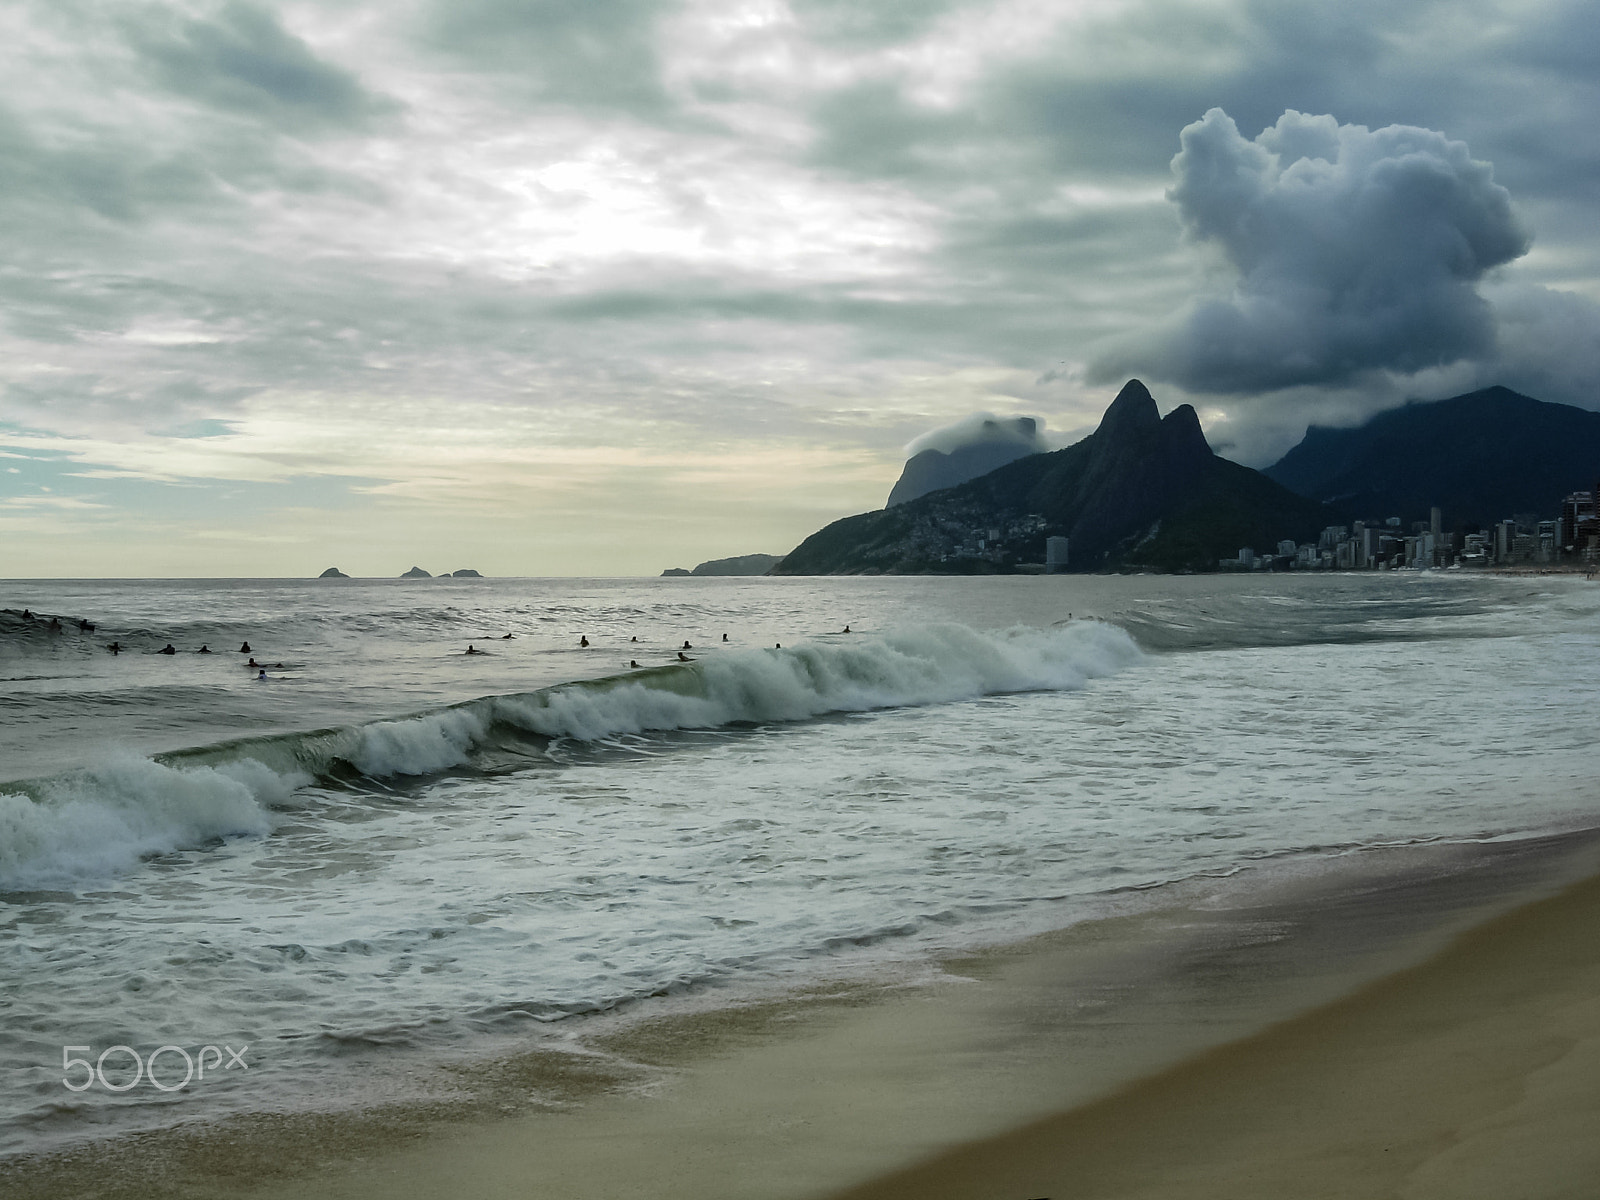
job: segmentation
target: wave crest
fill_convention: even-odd
[[[17,890],[58,886],[125,870],[142,858],[236,836],[261,836],[271,831],[270,807],[287,802],[293,790],[310,779],[280,774],[249,758],[219,765],[180,769],[130,755],[95,768],[40,781],[27,793],[0,793],[0,890]]]
[[[594,743],[617,735],[802,720],[831,713],[944,703],[1001,693],[1072,689],[1134,663],[1142,654],[1129,634],[1113,625],[1084,620],[1061,627],[983,633],[958,625],[939,625],[875,636],[850,635],[784,649],[720,652],[689,662],[512,695],[487,697],[435,711],[348,728],[243,740],[147,759],[128,757],[102,767],[35,782],[19,792],[0,795],[0,890],[50,886],[124,870],[143,857],[235,836],[261,836],[271,831],[273,809],[290,806],[295,789],[321,779],[423,777],[470,765],[478,753],[496,745],[570,739]]]

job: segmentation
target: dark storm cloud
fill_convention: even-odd
[[[212,106],[272,122],[294,125],[357,126],[375,115],[394,110],[395,104],[368,91],[354,73],[320,58],[305,41],[289,33],[268,8],[238,0],[229,0],[208,17],[190,17],[167,10],[145,9],[123,19],[129,42],[160,82],[171,91]]]
[[[658,22],[679,6],[671,0],[431,0],[418,33],[418,44],[450,60],[456,68],[499,76],[509,88],[535,100],[579,106],[614,107],[643,113],[662,112],[671,106],[661,81],[662,69],[657,36]]]
[[[1129,372],[1144,372],[1200,393],[1258,392],[1305,384],[1340,384],[1375,368],[1410,373],[1463,360],[1488,358],[1495,350],[1495,316],[1475,287],[1488,271],[1526,253],[1530,237],[1488,164],[1473,160],[1466,145],[1429,130],[1396,125],[1374,131],[1292,111],[1251,141],[1220,108],[1182,130],[1171,192],[1190,238],[1219,248],[1239,277],[1230,295],[1201,299],[1167,327],[1107,354],[1094,365],[1094,377],[1106,382]]]

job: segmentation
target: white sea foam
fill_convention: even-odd
[[[18,792],[0,794],[0,891],[59,886],[124,870],[143,857],[234,836],[262,836],[271,829],[270,807],[285,800],[304,779],[286,778],[251,760],[182,769],[131,756],[36,784],[32,795]]]
[[[1600,818],[1583,730],[1600,664],[1599,591],[1541,581],[1413,579],[1388,572],[1366,576],[534,581],[386,581],[83,585],[42,611],[88,612],[125,641],[144,623],[154,644],[253,645],[286,664],[269,687],[228,656],[91,655],[0,698],[0,771],[35,782],[0,786],[1,885],[57,888],[59,895],[1,896],[0,976],[9,984],[0,1058],[19,1067],[0,1099],[0,1153],[233,1111],[335,1102],[346,1082],[369,1100],[380,1069],[413,1078],[421,1049],[481,1049],[502,1031],[707,983],[847,967],[854,946],[925,935],[946,951],[1004,932],[1051,928],[1095,907],[1108,891],[1227,871],[1290,851],[1491,835]],[[230,1042],[250,1041],[250,1066],[178,1093],[85,1091],[62,1103],[61,1043],[153,1047]],[[60,774],[111,742],[196,748],[66,781]],[[554,753],[547,769],[450,773],[456,762],[500,768],[506,751],[538,753],[546,737],[599,739],[594,752]],[[1089,620],[1048,627],[1069,610],[1139,617],[1134,638],[1170,652],[1144,663],[1123,633]],[[358,770],[402,779],[397,800],[333,788]],[[688,638],[698,660],[570,683],[637,659],[661,664]],[[763,728],[655,739],[645,730],[717,727],[733,721]],[[849,620],[859,629],[910,631],[803,638]],[[200,845],[139,870],[139,852]],[[805,720],[831,710],[875,708],[866,719]],[[944,622],[1033,627],[978,635]],[[271,836],[211,853],[208,839]],[[325,784],[286,793],[300,775]]]
[[[435,713],[365,726],[350,762],[369,776],[425,775],[465,764],[497,722],[545,737],[596,741],[621,734],[721,727],[732,723],[803,720],[829,713],[942,703],[1006,692],[1071,689],[1135,662],[1142,654],[1125,630],[1084,620],[1064,627],[983,633],[958,625],[939,625],[885,635],[809,643],[790,648],[722,653],[634,678],[622,677],[564,685],[525,695],[497,697]]]
[[[1140,658],[1138,647],[1122,629],[1096,622],[1081,622],[1065,627],[986,634],[958,625],[939,625],[877,637],[808,644],[785,650],[744,651],[702,660],[680,674],[600,687],[576,685],[496,702],[496,716],[542,735],[594,740],[621,733],[715,727],[732,723],[801,720],[829,713],[949,702],[997,693],[1077,688],[1090,678],[1110,674]]]
[[[497,724],[544,737],[597,741],[620,734],[721,727],[736,722],[796,721],[830,713],[949,702],[997,693],[1075,688],[1136,661],[1142,653],[1123,629],[1084,620],[1064,627],[983,633],[958,625],[938,625],[881,636],[846,637],[783,649],[728,652],[642,675],[568,684],[525,695],[493,697],[403,719],[376,722],[348,730],[238,744],[170,765],[133,757],[40,782],[27,793],[0,795],[0,889],[59,885],[125,870],[144,857],[232,836],[264,835],[271,829],[271,809],[290,805],[292,792],[340,757],[371,778],[432,775],[469,763]]]
[[[486,721],[476,710],[483,702],[407,719],[375,723],[361,728],[359,745],[349,759],[363,773],[376,777],[432,774],[465,763],[474,747],[482,743],[487,733]]]

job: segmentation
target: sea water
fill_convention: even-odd
[[[0,650],[0,1154],[241,1111],[365,1101],[360,1080],[404,1078],[408,1065],[662,997],[835,972],[884,947],[914,954],[1072,923],[1106,897],[1295,855],[1316,858],[1387,844],[1514,837],[1600,822],[1589,744],[1600,668],[1600,589],[1575,579],[1427,574],[1086,578],[42,582],[3,584]]]

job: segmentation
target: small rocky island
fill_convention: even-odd
[[[342,572],[339,568],[332,566],[321,572],[318,579],[344,579],[351,578],[346,573]]]
[[[433,578],[432,574],[418,566],[414,566],[399,577],[405,579],[428,579]]]
[[[475,579],[484,578],[478,571],[471,569],[463,569],[450,572],[450,577],[455,578],[471,578]]]

